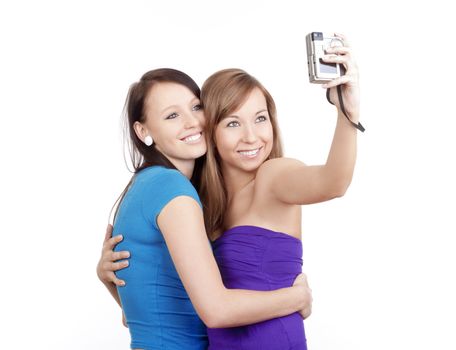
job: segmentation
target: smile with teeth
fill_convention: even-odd
[[[253,150],[239,151],[237,152],[244,156],[248,157],[252,157],[252,158],[256,156],[261,148],[261,147]]]
[[[181,140],[187,143],[191,143],[197,141],[201,138],[202,134],[200,133],[196,133],[198,134],[191,135]]]

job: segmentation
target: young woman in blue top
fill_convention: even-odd
[[[192,79],[182,72],[169,69],[159,69],[144,74],[140,81],[131,86],[125,106],[130,147],[135,174],[124,192],[115,215],[113,238],[106,240],[97,270],[100,278],[123,309],[132,339],[131,347],[145,349],[206,349],[208,345],[206,331],[202,321],[211,328],[242,326],[290,314],[299,311],[304,318],[310,314],[311,294],[304,275],[298,276],[293,286],[265,292],[237,289],[228,289],[224,286],[205,231],[201,204],[192,183],[197,184],[206,147],[203,128],[204,116],[200,108],[199,89]],[[126,266],[127,262],[109,263],[126,257],[125,250],[130,252],[130,266],[117,272],[120,278],[126,280],[128,284],[118,288],[111,281],[113,276],[106,276],[106,270],[116,270]],[[117,233],[122,233],[123,239],[113,253],[112,248],[118,242]]]

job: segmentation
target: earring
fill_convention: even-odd
[[[144,140],[144,142],[147,146],[151,146],[153,143],[153,138],[149,135],[147,135]]]

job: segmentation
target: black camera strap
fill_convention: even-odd
[[[342,92],[341,87],[339,84],[337,87],[337,91],[341,110],[348,120],[354,127],[364,133],[365,129],[359,121],[357,124],[352,121],[347,114],[345,108],[343,100]],[[334,104],[330,99],[330,89],[327,89],[326,93],[326,97],[329,103]]]

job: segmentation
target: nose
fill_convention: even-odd
[[[187,129],[198,127],[201,125],[201,121],[197,114],[195,113],[186,113],[184,120],[184,127]]]
[[[242,140],[247,143],[255,143],[257,140],[257,136],[253,127],[249,125],[246,125],[243,131]]]

